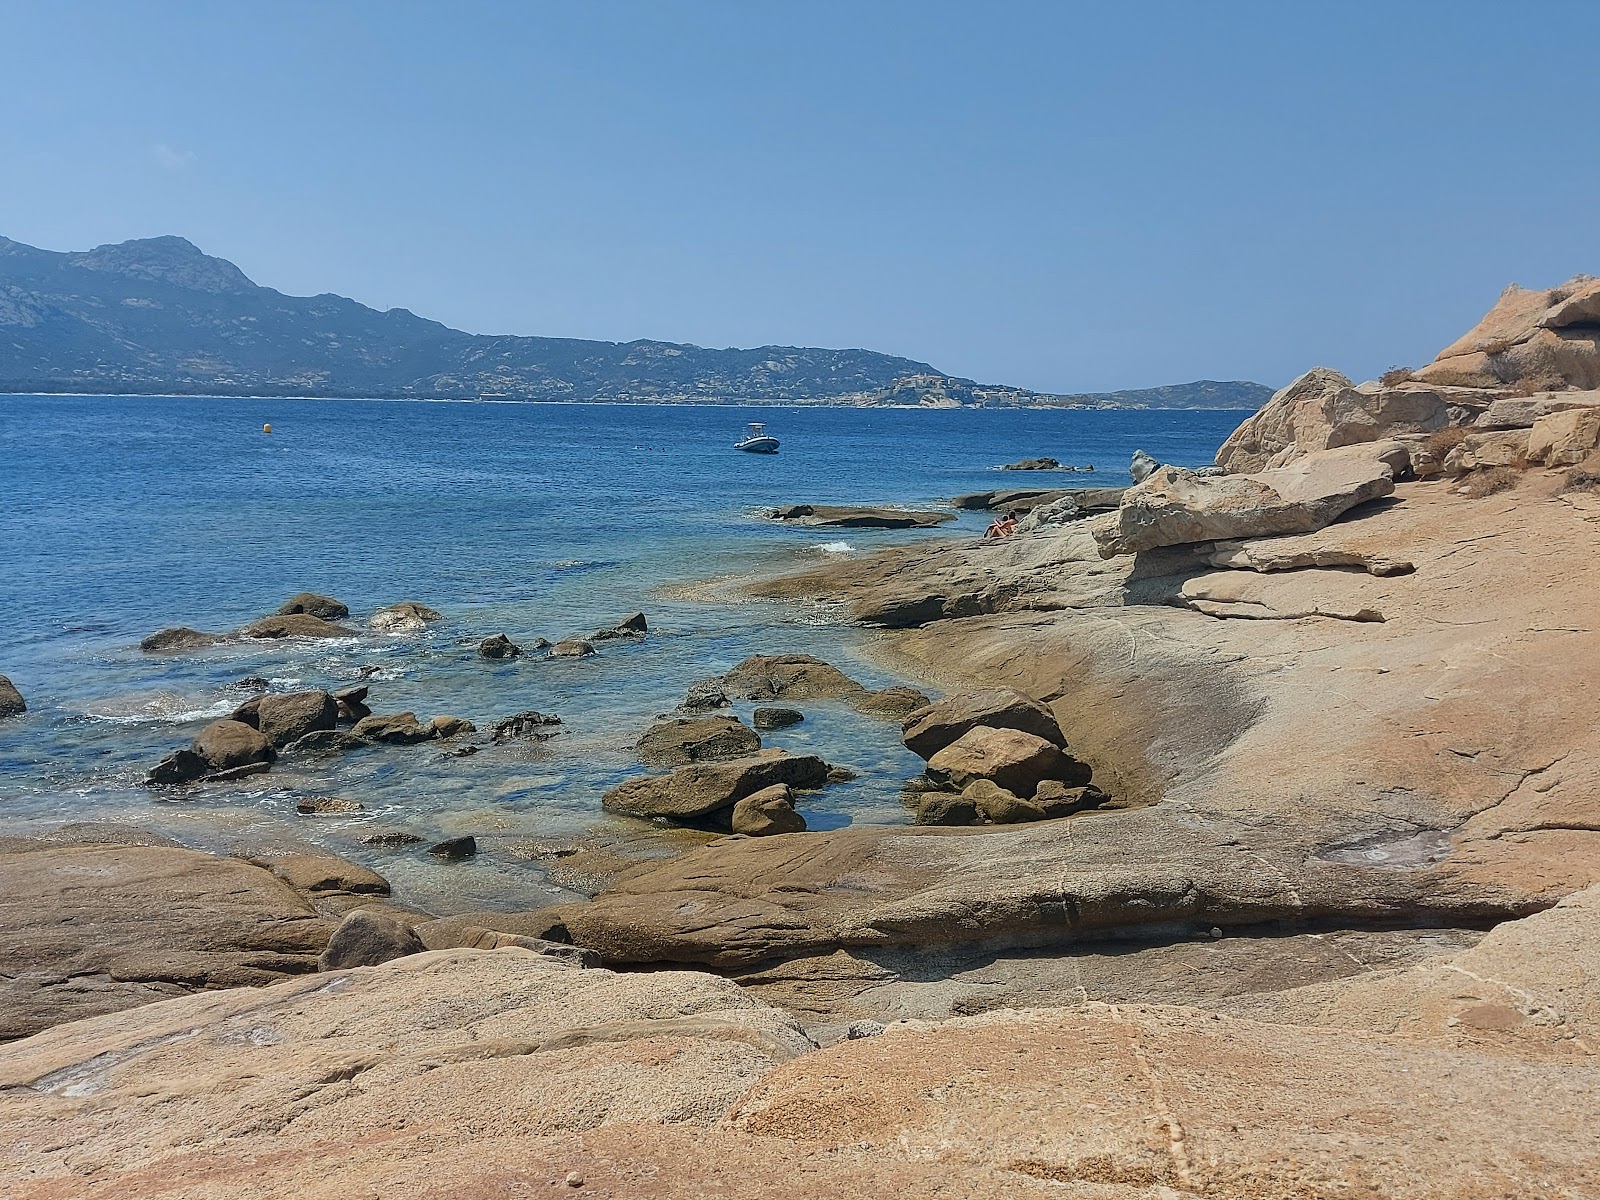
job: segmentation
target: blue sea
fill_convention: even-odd
[[[118,820],[218,851],[311,843],[372,866],[394,882],[397,896],[435,911],[536,906],[569,898],[537,851],[560,839],[637,844],[657,834],[601,813],[600,793],[641,769],[631,747],[655,715],[672,711],[689,685],[754,653],[813,652],[873,687],[897,682],[865,654],[867,634],[813,604],[730,601],[699,583],[747,577],[925,536],[978,536],[988,517],[972,512],[935,534],[794,528],[762,520],[763,506],[807,501],[939,507],[955,494],[1012,486],[1122,486],[1135,447],[1180,465],[1207,464],[1241,412],[894,410],[120,397],[0,396],[0,595],[8,623],[0,664],[30,705],[25,716],[0,723],[0,833],[25,833],[66,820]],[[171,795],[140,786],[151,764],[253,694],[233,686],[244,676],[265,676],[278,691],[370,681],[373,711],[461,715],[483,726],[525,708],[561,715],[563,732],[543,745],[448,757],[437,744],[372,749],[307,764],[284,759],[268,774]],[[805,723],[766,737],[766,744],[819,753],[861,776],[804,800],[812,828],[907,820],[899,786],[921,763],[900,747],[895,726],[828,703],[807,702]],[[222,632],[269,612],[303,589],[347,602],[360,635],[332,642],[248,642],[177,655],[141,653],[139,639],[172,624]],[[475,642],[499,631],[520,642],[584,633],[641,609],[652,633],[581,660],[480,660]],[[425,633],[386,637],[363,629],[372,610],[404,599],[424,602],[446,617]],[[1098,468],[1093,474],[999,473],[1000,463],[1041,455]],[[366,811],[346,817],[297,817],[294,802],[305,795],[357,799]],[[378,825],[408,829],[427,840],[414,851],[377,852],[358,840]],[[425,854],[426,843],[464,833],[479,838],[476,860],[444,865]],[[734,453],[731,442],[754,419],[783,441],[777,457]]]

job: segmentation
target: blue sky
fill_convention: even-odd
[[[1426,360],[1473,321],[1509,281],[1546,287],[1580,271],[1600,273],[1600,135],[1592,100],[1600,5],[1432,3],[995,3],[666,0],[632,3],[22,3],[0,0],[4,71],[0,95],[0,234],[57,250],[176,232],[287,293],[338,292],[379,307],[401,306],[471,331],[744,345],[775,343],[869,347],[929,361],[952,373],[1052,391],[1102,390],[1208,378],[1253,378],[1275,385],[1318,363],[1361,377]]]

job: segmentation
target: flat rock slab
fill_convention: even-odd
[[[74,1018],[117,1011],[202,988],[258,986],[312,970],[333,929],[301,894],[260,866],[189,850],[157,846],[93,845],[42,848],[0,855],[0,1039],[23,1037]]]
[[[798,788],[820,788],[828,782],[828,765],[816,755],[792,755],[769,751],[725,762],[697,763],[680,768],[666,776],[653,776],[628,781],[609,790],[602,799],[605,810],[622,815],[641,817],[659,816],[681,821],[710,816],[761,790],[780,784]]]
[[[773,520],[822,527],[902,529],[909,528],[933,528],[955,519],[954,512],[904,510],[886,507],[864,507],[799,504],[772,508],[766,514]]]

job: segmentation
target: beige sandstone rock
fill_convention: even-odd
[[[806,821],[794,808],[791,790],[787,785],[780,783],[751,794],[734,804],[730,821],[733,833],[753,836],[803,832],[807,829]]]
[[[737,758],[759,751],[762,741],[755,731],[733,716],[672,717],[650,726],[640,738],[635,748],[640,760],[649,766],[674,767],[696,762]]]
[[[1600,446],[1600,406],[1589,406],[1561,411],[1540,417],[1529,432],[1526,453],[1528,460],[1551,467],[1572,466],[1581,463]]]
[[[732,806],[753,793],[777,784],[803,788],[820,788],[827,783],[827,764],[816,755],[791,755],[778,751],[765,751],[755,755],[723,762],[693,763],[664,776],[649,776],[620,783],[605,794],[601,803],[607,811],[629,816],[663,816],[680,821],[705,817]]]
[[[1600,279],[1578,275],[1557,288],[1531,291],[1512,284],[1478,325],[1440,353],[1434,362],[1414,372],[1417,380],[1425,383],[1485,388],[1516,384],[1545,388],[1600,389]]]
[[[928,778],[937,784],[958,791],[981,779],[990,781],[1002,788],[1022,796],[1031,796],[1038,783],[1047,778],[1061,778],[1066,765],[1061,751],[1048,741],[1017,730],[976,726],[930,758],[927,767]]]
[[[912,712],[904,718],[902,740],[906,747],[926,760],[978,726],[1019,730],[1045,740],[1059,748],[1066,748],[1066,739],[1050,709],[1038,701],[1011,688],[982,688],[954,694]]]
[[[1255,473],[1208,477],[1166,466],[1126,492],[1114,525],[1098,525],[1092,531],[1105,557],[1176,545],[1310,532],[1330,524],[1350,508],[1392,493],[1394,476],[1409,460],[1402,444],[1387,440],[1300,456],[1289,465]]]

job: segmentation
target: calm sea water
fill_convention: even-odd
[[[29,713],[0,725],[0,832],[22,832],[62,820],[117,819],[216,850],[304,839],[383,871],[402,897],[435,909],[539,904],[566,897],[527,851],[529,840],[628,833],[599,812],[600,792],[640,769],[631,746],[654,715],[672,710],[689,684],[756,652],[815,652],[873,687],[896,682],[865,659],[860,632],[807,605],[710,602],[682,584],[750,574],[922,535],[790,528],[760,520],[761,506],[799,501],[936,505],[955,494],[1006,486],[1109,486],[1127,483],[1126,462],[1136,446],[1175,464],[1202,465],[1242,416],[1238,412],[936,411],[153,398],[0,397],[0,594],[8,624],[0,665],[27,699]],[[342,685],[370,675],[373,710],[462,715],[482,725],[525,708],[561,715],[565,731],[539,749],[487,750],[469,758],[447,758],[436,745],[374,749],[307,766],[284,760],[269,774],[172,798],[139,785],[148,766],[248,697],[232,684],[251,674],[269,677],[275,690]],[[898,785],[921,765],[899,746],[895,727],[826,703],[808,703],[806,723],[765,740],[853,767],[862,777],[806,800],[812,827],[906,820]],[[222,631],[264,614],[301,589],[345,600],[357,626],[378,606],[413,598],[439,609],[447,620],[424,634],[321,642],[250,643],[173,656],[140,653],[138,639],[169,624]],[[484,662],[475,641],[501,631],[519,641],[583,633],[637,609],[648,613],[652,635],[584,660]],[[472,863],[443,866],[422,853],[376,853],[357,840],[376,825],[406,827],[429,839],[473,833],[483,849]],[[997,464],[1041,454],[1098,466],[1095,475],[999,474]],[[367,809],[351,818],[296,818],[294,800],[307,794],[352,797]],[[729,447],[747,420],[764,420],[784,444],[777,457],[736,454]],[[987,518],[969,513],[943,532],[978,534]]]

